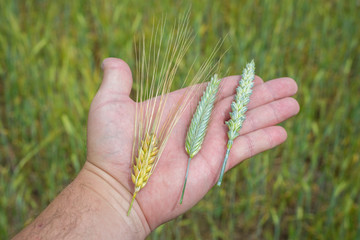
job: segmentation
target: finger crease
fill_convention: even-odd
[[[271,97],[271,101],[277,100],[276,99],[276,98],[273,93],[270,89],[267,83],[263,84],[263,86],[264,86],[266,90],[269,94]]]
[[[279,115],[278,114],[274,105],[275,104],[273,101],[271,104],[270,102],[270,107],[272,111],[277,123],[281,122],[280,119]]]
[[[256,124],[255,126],[254,118],[250,115],[252,114],[248,114],[247,118],[246,119],[247,125],[248,123],[250,127],[249,131],[252,131],[256,129]]]
[[[250,159],[253,155],[254,157],[254,144],[250,136],[246,135],[244,135],[245,138],[247,142],[248,147],[249,157]]]
[[[265,137],[266,136],[269,147],[269,148],[273,148],[274,146],[273,139],[267,130],[263,129],[264,133]]]

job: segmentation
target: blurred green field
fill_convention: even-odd
[[[207,56],[220,38],[228,34],[223,49],[230,48],[223,61],[230,74],[240,74],[245,63],[254,58],[257,65],[257,74],[265,80],[285,76],[293,77],[300,87],[296,98],[302,107],[299,115],[283,124],[288,130],[288,141],[281,146],[251,159],[226,174],[222,188],[213,190],[189,212],[155,230],[148,239],[360,239],[360,26],[360,0],[340,1],[330,0],[308,1],[285,0],[279,1],[235,1],[203,1],[192,1],[190,22],[197,36],[179,71],[183,75],[195,57]],[[38,215],[61,190],[76,176],[86,158],[86,132],[87,112],[101,80],[101,60],[109,56],[123,58],[133,69],[135,61],[133,35],[140,31],[150,32],[153,16],[166,15],[170,25],[180,12],[189,8],[190,1],[86,1],[13,1],[0,0],[0,239],[8,239]]]

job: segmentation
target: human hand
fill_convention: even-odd
[[[168,141],[165,149],[154,172],[145,188],[141,190],[137,196],[130,218],[140,219],[145,229],[152,230],[161,224],[187,211],[201,199],[217,181],[226,149],[228,127],[224,123],[229,119],[230,105],[233,100],[240,76],[231,76],[223,79],[221,85],[221,89],[215,105],[203,147],[191,162],[189,176],[183,204],[179,204],[188,158],[184,148],[186,133],[200,96],[194,97],[190,105],[175,127]],[[132,74],[126,63],[118,59],[110,58],[103,61],[104,76],[102,84],[91,105],[88,123],[87,161],[83,170],[91,172],[110,182],[109,192],[116,198],[121,199],[116,203],[122,206],[114,208],[124,209],[122,218],[126,217],[126,211],[133,192],[133,184],[130,177],[131,171],[131,157],[134,134],[135,103],[129,96],[132,86]],[[284,142],[287,136],[286,131],[281,127],[275,125],[298,113],[299,109],[298,103],[291,96],[295,94],[297,90],[296,82],[289,78],[281,78],[265,82],[257,76],[248,108],[247,116],[239,136],[234,142],[227,166],[228,170],[244,160]],[[179,100],[183,89],[170,94],[166,107]],[[103,199],[109,199],[107,195]]]
[[[184,145],[187,130],[201,94],[194,97],[174,128],[155,170],[146,186],[138,194],[130,215],[127,214],[134,187],[131,181],[131,158],[134,135],[135,103],[129,96],[132,86],[132,74],[126,63],[119,59],[110,58],[103,61],[104,75],[102,85],[93,100],[90,108],[88,124],[87,161],[76,179],[60,193],[48,207],[30,224],[14,237],[14,239],[104,239],[143,239],[156,227],[188,210],[200,200],[216,182],[218,177],[225,153],[228,129],[224,122],[229,119],[230,105],[233,100],[240,76],[232,76],[223,79],[202,149],[191,161],[186,191],[183,204],[179,204],[188,159]],[[286,77],[265,82],[256,76],[252,95],[249,102],[247,116],[238,138],[234,141],[227,165],[227,170],[250,157],[280,144],[287,138],[286,132],[282,127],[274,126],[299,112],[298,103],[291,96],[297,92],[296,82]],[[180,100],[184,89],[169,94],[165,107],[165,113]]]

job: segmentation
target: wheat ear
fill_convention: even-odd
[[[182,204],[184,194],[189,170],[190,161],[200,150],[206,134],[209,121],[221,80],[218,77],[216,73],[212,78],[204,92],[199,103],[191,121],[187,134],[185,145],[185,149],[189,156],[185,178],[184,184],[180,201],[180,204]]]
[[[243,71],[242,78],[239,83],[239,85],[236,90],[235,98],[231,105],[232,112],[230,114],[230,120],[226,122],[227,127],[228,125],[229,130],[227,134],[228,136],[227,151],[223,163],[219,179],[217,183],[218,187],[221,185],[226,166],[230,151],[232,147],[234,139],[239,136],[239,132],[246,117],[245,114],[247,110],[247,104],[249,103],[250,97],[252,93],[253,82],[255,77],[255,64],[253,59],[250,63],[248,63]]]

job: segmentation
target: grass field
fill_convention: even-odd
[[[257,74],[265,80],[285,76],[293,77],[298,83],[299,91],[296,97],[302,107],[299,115],[283,124],[288,130],[288,141],[281,146],[251,159],[226,174],[222,188],[215,188],[191,210],[182,216],[156,229],[148,239],[360,239],[360,26],[360,0],[340,1],[330,0],[308,1],[285,0],[281,1],[206,1],[192,2],[190,22],[197,36],[179,74],[185,74],[187,66],[197,57],[207,56],[220,38],[229,34],[222,48],[230,48],[223,61],[230,74],[240,74],[245,63],[254,58],[257,65]],[[133,37],[136,32],[150,33],[152,17],[166,15],[170,25],[181,9],[186,10],[191,2],[164,1],[39,1],[0,0],[0,239],[9,238],[38,215],[61,190],[76,176],[86,158],[86,126],[88,109],[101,80],[101,60],[109,56],[122,58],[134,67],[134,54]]]

